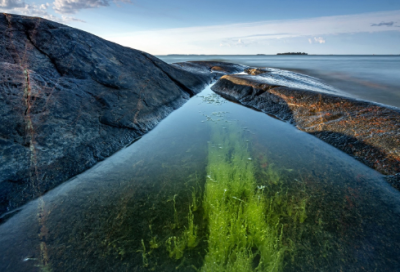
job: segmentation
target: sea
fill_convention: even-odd
[[[253,67],[264,67],[282,69],[318,78],[328,85],[340,90],[350,96],[357,99],[370,101],[394,107],[400,108],[400,55],[167,55],[161,56],[156,56],[168,63],[173,63],[191,61],[221,61],[241,64]]]

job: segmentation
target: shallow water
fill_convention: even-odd
[[[306,271],[400,271],[400,233],[397,228],[400,221],[400,193],[388,185],[380,174],[314,137],[297,130],[292,126],[264,114],[227,101],[207,88],[165,119],[153,130],[138,141],[82,174],[24,206],[21,211],[0,226],[0,271],[253,271]]]
[[[268,67],[289,70],[301,73],[321,79],[326,83],[356,98],[393,106],[400,108],[400,55],[369,55],[365,56],[361,55],[323,55],[291,56],[263,55],[259,56],[251,55],[186,55],[172,55],[170,56],[157,56],[168,63],[204,60],[211,60],[231,62],[256,67]]]

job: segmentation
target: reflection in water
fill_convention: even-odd
[[[54,189],[41,198],[25,205],[22,210],[0,226],[0,271],[229,271],[399,271],[400,236],[398,229],[400,210],[399,193],[385,183],[380,174],[366,167],[345,154],[311,136],[266,115],[226,101],[207,89],[168,117],[151,132],[135,143],[86,172]]]

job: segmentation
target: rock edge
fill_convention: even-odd
[[[213,85],[212,90],[224,97],[248,107],[256,109],[290,123],[299,129],[313,135],[352,156],[363,163],[385,175],[390,175],[389,180],[396,189],[399,183],[400,161],[400,110],[392,107],[387,107],[370,102],[358,100],[331,94],[268,84],[254,75],[259,75],[265,73],[261,68],[246,69],[249,75],[226,75],[220,78],[217,83]]]

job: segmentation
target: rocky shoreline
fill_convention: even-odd
[[[178,63],[170,65],[147,53],[118,45],[85,32],[43,19],[7,14],[0,14],[0,30],[4,37],[0,44],[0,64],[1,68],[0,101],[0,223],[13,213],[19,207],[91,167],[140,137],[153,128],[165,117],[214,81],[219,80],[212,88],[215,92],[228,99],[279,118],[349,154],[365,164],[388,176],[388,181],[400,191],[400,110],[325,92],[320,92],[292,86],[306,86],[297,78],[288,79],[287,86],[269,76],[271,70],[221,62],[203,61]]]
[[[226,75],[220,78],[212,88],[213,91],[230,100],[274,116],[295,126],[300,130],[307,132],[345,152],[361,162],[385,175],[388,175],[388,180],[395,188],[400,189],[399,183],[400,163],[400,109],[388,107],[370,102],[358,100],[324,92],[318,92],[273,84],[268,76],[269,70],[257,68],[252,69],[246,69],[247,74],[233,75]],[[266,75],[265,79],[262,75]]]
[[[400,109],[368,101],[358,100],[347,96],[342,92],[322,83],[317,79],[304,75],[277,69],[248,67],[225,63],[196,61],[178,64],[179,66],[194,72],[206,72],[216,74],[217,69],[212,67],[227,66],[232,70],[224,69],[225,74],[218,74],[217,81],[212,87],[213,91],[229,100],[263,112],[295,126],[299,129],[312,135],[326,142],[353,157],[359,161],[385,175],[388,182],[396,189],[400,191]]]

